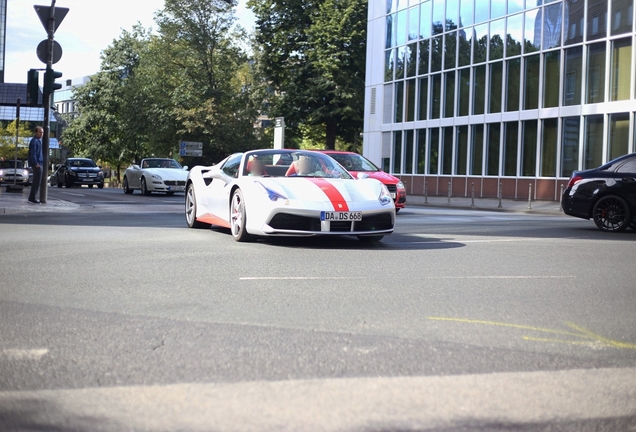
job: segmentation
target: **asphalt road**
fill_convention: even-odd
[[[592,222],[567,217],[409,207],[398,214],[396,232],[378,244],[361,243],[355,238],[278,239],[246,244],[235,243],[225,229],[187,230],[183,214],[183,196],[127,196],[117,189],[49,189],[49,196],[80,204],[78,211],[0,215],[0,430],[341,430],[354,431],[435,430],[569,430],[636,430],[636,285],[635,280],[636,230],[612,235],[597,231]]]

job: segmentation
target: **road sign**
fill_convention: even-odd
[[[179,144],[179,148],[181,149],[202,150],[203,146],[203,142],[195,142],[181,141]]]
[[[42,40],[39,44],[36,51],[37,56],[40,61],[46,64],[48,61],[48,40]],[[61,59],[62,55],[62,47],[57,41],[53,41],[53,53],[52,64],[56,63]]]
[[[51,6],[44,6],[34,5],[34,8],[44,27],[45,31],[49,32],[49,26],[50,12]],[[55,7],[54,17],[55,19],[54,34],[57,29],[67,14],[70,8]]]
[[[183,157],[201,157],[202,155],[202,150],[197,150],[191,149],[181,148],[179,154]]]

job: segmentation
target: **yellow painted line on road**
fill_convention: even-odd
[[[493,321],[446,317],[438,317],[430,316],[426,319],[437,321],[453,322],[494,326],[513,328],[538,332],[570,336],[578,338],[587,339],[587,341],[574,340],[574,341],[555,339],[538,338],[527,336],[521,337],[525,340],[556,343],[562,343],[580,345],[586,345],[601,344],[608,347],[623,349],[636,349],[636,344],[629,343],[613,340],[592,332],[571,322],[564,322],[568,326],[578,332],[574,332],[524,325]]]

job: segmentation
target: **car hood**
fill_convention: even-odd
[[[87,173],[88,172],[98,172],[102,170],[98,167],[69,167],[69,169],[75,172]]]
[[[385,184],[396,184],[401,180],[394,176],[383,171],[370,172],[368,171],[349,171],[350,174],[355,177],[360,173],[365,174],[370,178],[376,179]]]
[[[362,180],[300,177],[261,177],[252,181],[259,183],[268,189],[289,199],[294,200],[320,202],[327,202],[331,201],[335,205],[342,201],[349,202],[360,202],[377,200],[381,192],[383,186],[380,182],[374,179],[360,179]]]
[[[180,169],[170,168],[147,168],[142,171],[151,174],[159,175],[163,180],[186,180],[188,176],[188,171]]]

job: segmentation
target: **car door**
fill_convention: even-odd
[[[636,154],[617,168],[615,175],[615,179],[620,185],[621,194],[629,203],[632,209],[636,208]]]
[[[140,182],[142,171],[139,165],[132,165],[129,170],[127,174],[127,178],[129,187],[134,189],[138,189],[142,186],[140,186]]]
[[[208,186],[207,205],[212,214],[229,222],[229,203],[230,185],[238,176],[239,169],[243,154],[239,153],[231,156],[218,168],[214,167],[214,177]]]

